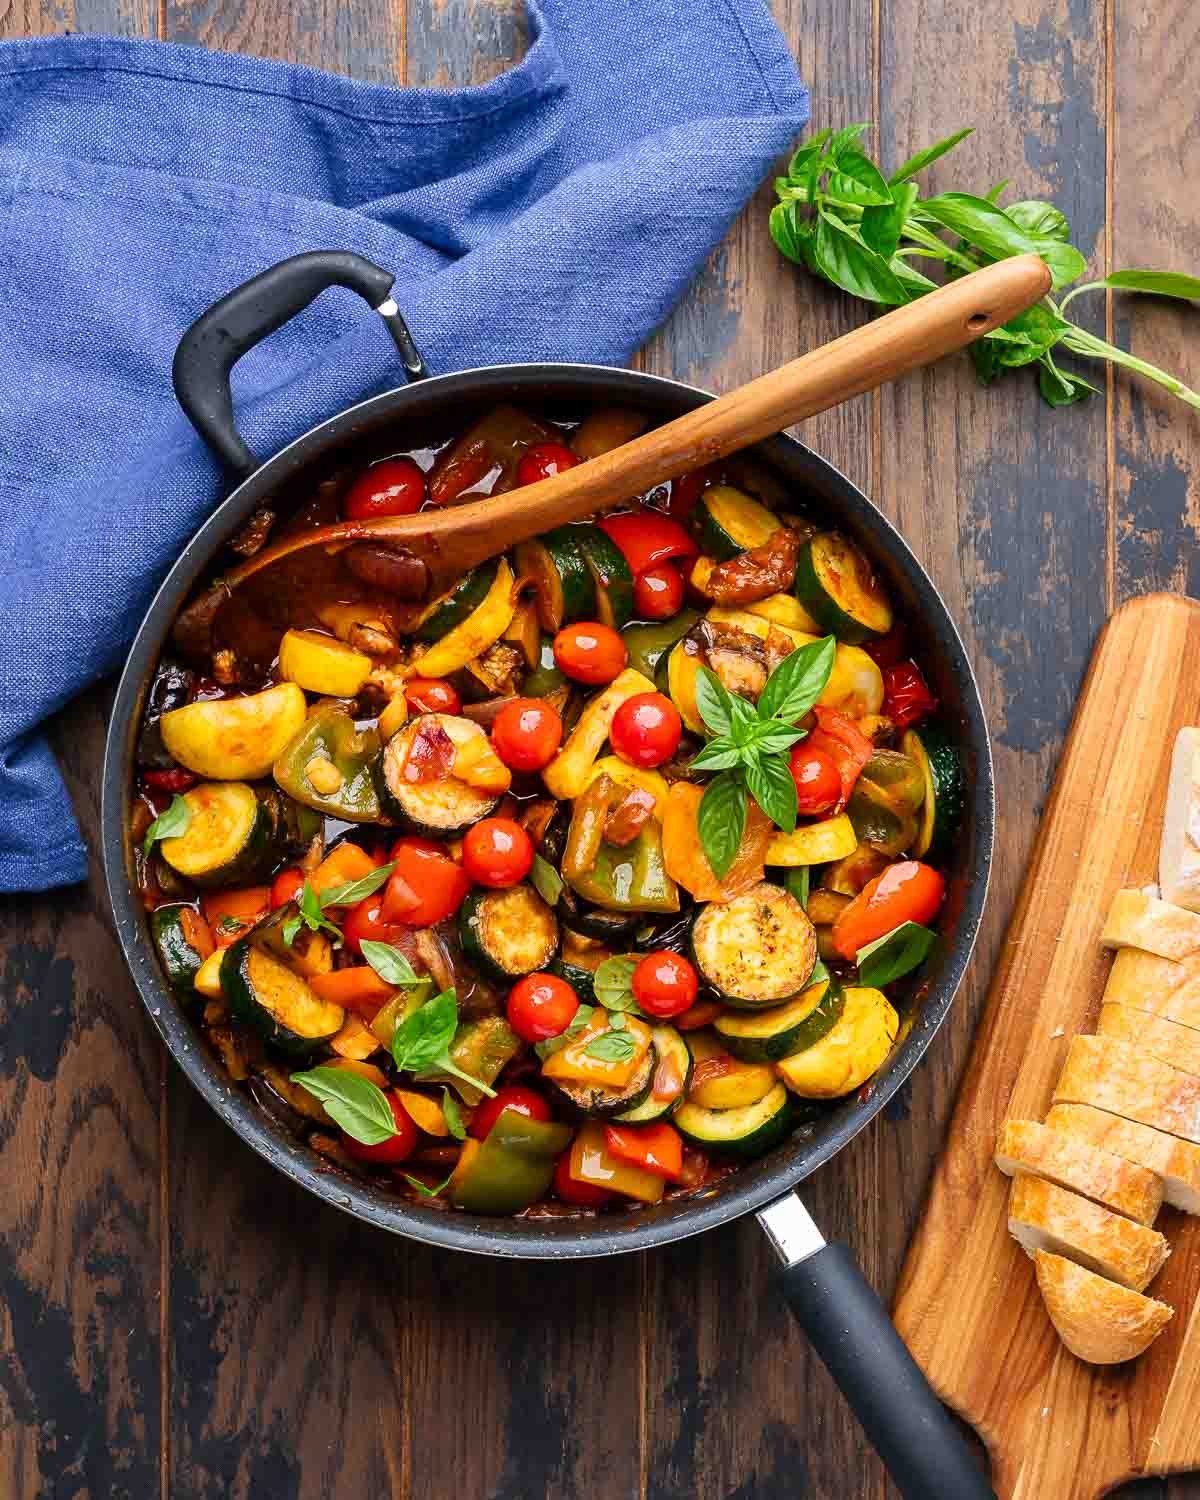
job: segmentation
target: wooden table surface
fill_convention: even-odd
[[[155,1039],[116,948],[97,865],[90,885],[43,899],[6,899],[0,953],[0,1494],[10,1500],[338,1500],[344,1496],[471,1500],[783,1500],[864,1500],[890,1493],[879,1464],[769,1285],[770,1257],[757,1226],[747,1222],[656,1254],[560,1267],[458,1258],[394,1240],[321,1206],[270,1170],[201,1104]],[[1200,417],[1146,385],[1099,375],[1100,397],[1051,413],[1023,373],[986,392],[959,358],[808,425],[805,439],[863,486],[902,529],[944,593],[976,663],[994,737],[1001,817],[989,913],[975,962],[954,1013],[896,1104],[803,1189],[826,1234],[846,1239],[883,1295],[890,1295],[937,1149],[1091,646],[1113,605],[1147,589],[1200,587]],[[1009,176],[1019,196],[1053,198],[1098,272],[1130,264],[1190,270],[1200,262],[1195,74],[1200,10],[1191,0],[1017,0],[996,7],[961,0],[773,0],[813,95],[813,127],[877,119],[886,164],[968,123],[980,132],[933,175],[935,185],[978,192]],[[312,63],[375,80],[458,84],[491,76],[522,52],[525,20],[514,0],[3,0],[0,36],[79,29],[145,35]],[[723,390],[855,325],[863,310],[782,261],[768,239],[764,188],[640,362],[644,368]],[[1196,313],[1185,306],[1091,300],[1092,327],[1200,384]],[[94,842],[106,690],[64,712],[55,737],[86,832]],[[1200,1477],[1139,1487],[1154,1500],[1200,1498]]]

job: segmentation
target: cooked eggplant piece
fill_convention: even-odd
[[[138,739],[135,757],[137,765],[144,769],[165,770],[173,768],[177,762],[164,745],[160,723],[162,715],[188,703],[197,676],[194,671],[170,659],[163,659],[156,668],[145,702],[142,727]]]
[[[508,981],[544,969],[557,952],[559,941],[558,923],[552,911],[531,886],[522,883],[503,889],[491,890],[477,887],[469,893],[459,911],[459,935],[464,954],[495,978]]]
[[[378,784],[381,803],[394,816],[402,819],[416,831],[436,836],[459,833],[493,812],[500,801],[499,796],[466,784],[452,773],[457,751],[475,741],[486,747],[487,738],[480,726],[463,717],[432,713],[411,720],[385,745],[379,766]],[[428,758],[421,748],[431,746]]]

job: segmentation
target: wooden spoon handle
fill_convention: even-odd
[[[446,584],[482,561],[554,526],[580,519],[649,490],[675,476],[697,468],[960,349],[1027,309],[1050,291],[1050,274],[1041,258],[1032,254],[1001,261],[945,286],[609,452],[565,472],[520,489],[457,507],[365,522],[343,522],[297,534],[269,548],[225,577],[231,584],[296,549],[313,544],[367,540],[405,548],[426,562],[435,584]]]

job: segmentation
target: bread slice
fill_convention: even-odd
[[[1067,1348],[1078,1358],[1092,1364],[1116,1364],[1138,1357],[1161,1333],[1174,1314],[1171,1307],[1106,1279],[1060,1256],[1040,1250],[1035,1255],[1037,1281],[1053,1325]]]
[[[1122,1004],[1200,1030],[1200,960],[1194,958],[1180,962],[1166,959],[1139,949],[1127,948],[1116,952],[1104,993],[1105,1002]]]
[[[1160,848],[1159,882],[1163,899],[1194,912],[1200,912],[1200,728],[1188,727],[1179,731],[1174,747]]]
[[[1070,1045],[1067,1059],[1051,1102],[1090,1104],[1121,1116],[1200,1144],[1200,1080],[1176,1069],[1127,1042],[1107,1036],[1074,1036]]]
[[[1055,1104],[1047,1115],[1046,1124],[1051,1130],[1089,1143],[1108,1152],[1119,1155],[1152,1171],[1161,1179],[1165,1203],[1190,1214],[1200,1215],[1200,1147],[1145,1125],[1132,1122],[1085,1104]]]
[[[1164,1236],[1043,1179],[1019,1172],[1014,1178],[1009,1200],[1008,1225],[1012,1234],[1032,1258],[1039,1249],[1063,1255],[1090,1270],[1141,1292],[1159,1271],[1171,1250]]]
[[[1003,1124],[994,1154],[997,1167],[1009,1177],[1021,1170],[1072,1190],[1120,1214],[1148,1226],[1153,1225],[1163,1200],[1162,1182],[1154,1172],[1077,1137],[1057,1133],[1041,1122],[1014,1120]]]
[[[1138,948],[1168,959],[1181,960],[1200,953],[1200,915],[1135,889],[1127,889],[1116,893],[1100,939],[1103,946],[1118,949],[1128,947]]]
[[[1117,1038],[1140,1048],[1145,1052],[1179,1070],[1200,1078],[1200,1031],[1120,1004],[1104,1003],[1101,1008],[1097,1034]]]

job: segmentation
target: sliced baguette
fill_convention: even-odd
[[[1164,1236],[1043,1179],[1019,1172],[1013,1179],[1008,1212],[1009,1231],[1033,1259],[1039,1249],[1063,1255],[1090,1270],[1140,1292],[1160,1270],[1171,1250]]]
[[[1147,1226],[1152,1226],[1163,1201],[1162,1182],[1154,1172],[1082,1139],[1058,1133],[1040,1122],[1015,1120],[1004,1123],[998,1139],[994,1158],[998,1168],[1010,1177],[1021,1170],[1077,1192],[1111,1210]]]
[[[1184,1026],[1200,1029],[1200,960],[1173,961],[1138,949],[1128,948],[1116,952],[1103,997],[1105,1002],[1124,1004],[1140,1011],[1162,1016]]]
[[[1072,1039],[1063,1071],[1051,1102],[1089,1104],[1193,1142],[1200,1143],[1200,1080],[1176,1069],[1127,1042],[1105,1036],[1077,1036]]]
[[[1200,1077],[1200,1032],[1167,1019],[1141,1012],[1120,1004],[1104,1003],[1101,1008],[1097,1034],[1119,1039],[1141,1048],[1144,1052],[1193,1077]]]
[[[1144,950],[1168,959],[1181,960],[1200,953],[1200,915],[1135,889],[1119,891],[1114,898],[1100,939],[1102,946],[1117,949],[1130,947]]]
[[[1173,1316],[1172,1307],[1101,1277],[1063,1257],[1039,1249],[1035,1257],[1037,1281],[1049,1315],[1062,1341],[1077,1358],[1092,1364],[1116,1364],[1138,1357],[1159,1335]]]
[[[1163,899],[1194,912],[1200,912],[1200,729],[1189,727],[1180,730],[1174,746],[1160,849],[1159,882]]]
[[[1200,1215],[1200,1147],[1145,1125],[1132,1122],[1085,1104],[1055,1104],[1045,1122],[1050,1129],[1086,1141],[1106,1151],[1119,1155],[1156,1173],[1163,1182],[1164,1202],[1189,1214]]]

